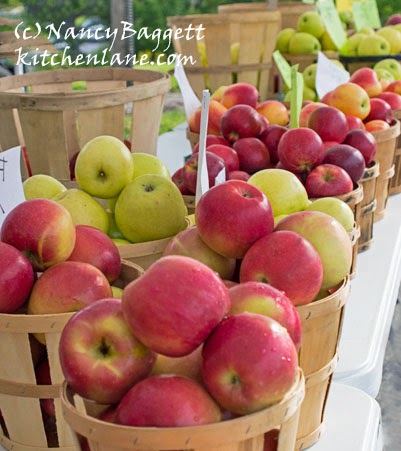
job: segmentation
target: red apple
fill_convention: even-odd
[[[320,102],[312,102],[303,106],[300,112],[299,119],[299,126],[302,127],[307,127],[308,120],[311,113],[316,109],[322,106],[326,106],[326,103]]]
[[[386,91],[377,96],[377,98],[381,99],[388,103],[391,107],[392,110],[400,110],[401,108],[401,95],[397,93],[388,91],[389,92]]]
[[[230,143],[221,136],[220,136],[208,134],[206,136],[206,147],[207,147],[213,144],[220,144],[228,146],[230,146]],[[197,153],[199,150],[199,142],[197,142],[193,148],[191,153]]]
[[[334,90],[333,90],[328,93],[322,98],[322,102],[339,109],[346,115],[353,115],[363,120],[369,114],[370,108],[370,98],[364,88],[355,83],[349,82],[338,85]]]
[[[385,88],[385,92],[394,92],[401,95],[401,80],[396,80],[392,82]]]
[[[268,149],[262,141],[255,137],[249,137],[247,138],[240,138],[233,144],[233,148],[238,156],[240,169],[250,174],[252,174],[260,170],[267,168],[270,162],[270,158]]]
[[[351,115],[346,115],[347,122],[348,126],[348,130],[359,129],[365,129],[363,121],[358,117]]]
[[[291,301],[284,292],[267,283],[255,281],[250,281],[237,284],[229,289],[232,306],[228,316],[246,311],[253,313],[257,313],[271,317],[277,321],[286,328],[298,350],[301,343],[301,335],[302,327],[300,318],[298,313]]]
[[[390,128],[390,124],[385,120],[379,119],[376,119],[365,122],[365,130],[369,132],[374,132],[386,130]]]
[[[28,312],[32,314],[51,314],[58,313],[73,312],[78,310],[93,302],[103,298],[112,297],[112,293],[110,285],[107,279],[99,269],[89,263],[66,261],[53,266],[45,271],[34,284],[28,303]]]
[[[173,357],[179,357],[190,353],[198,347],[221,320],[230,308],[230,300],[228,290],[219,275],[207,266],[199,261],[189,257],[177,255],[169,255],[161,258],[153,263],[142,276],[131,282],[125,287],[122,297],[124,315],[134,333],[144,344],[158,353]]]
[[[282,136],[288,129],[283,126],[273,124],[266,128],[261,134],[259,138],[265,145],[268,149],[271,163],[275,164],[279,161],[277,151],[278,144]]]
[[[349,82],[357,84],[363,88],[367,93],[370,98],[376,97],[378,95],[382,92],[382,86],[379,80],[376,72],[370,67],[363,67],[358,69],[354,72],[351,75]]]
[[[307,175],[305,182],[305,187],[310,198],[316,198],[341,195],[351,192],[353,189],[353,182],[350,175],[344,169],[337,165],[325,163],[317,166]]]
[[[97,418],[102,421],[103,421],[115,424],[116,422],[116,416],[117,406],[115,405],[111,405],[100,413]]]
[[[226,168],[228,172],[239,170],[240,164],[239,158],[237,152],[231,147],[227,145],[217,144],[212,144],[207,147],[206,150],[220,157],[224,160]]]
[[[323,106],[314,110],[310,115],[306,126],[317,132],[323,141],[336,141],[340,143],[343,141],[348,131],[348,126],[347,119],[344,113],[336,108],[328,106]]]
[[[228,109],[236,105],[241,104],[245,104],[250,106],[255,109],[258,101],[259,94],[257,88],[251,84],[242,82],[238,82],[228,86],[224,91],[221,98],[221,103]]]
[[[373,135],[369,132],[365,130],[356,129],[349,131],[343,143],[343,144],[347,144],[358,149],[364,157],[365,161],[365,165],[368,166],[373,160],[377,150],[377,144],[376,140]]]
[[[276,227],[275,231],[286,230],[291,230],[298,233],[311,242],[319,254],[323,265],[323,273],[322,290],[330,289],[338,285],[349,273],[352,261],[352,243],[349,235],[341,223],[332,216],[322,212],[310,210],[305,210],[288,215],[279,222]]]
[[[238,139],[248,137],[257,137],[263,131],[263,125],[258,112],[249,105],[239,104],[228,109],[223,115],[221,119],[221,133],[225,139],[231,143],[235,142]]]
[[[182,255],[193,258],[200,261],[218,273],[222,279],[231,279],[234,274],[236,263],[235,259],[225,257],[217,253],[206,244],[199,235],[197,226],[192,226],[180,232],[171,239],[164,250],[163,255]]]
[[[333,146],[338,145],[339,143],[335,141],[324,141],[323,144],[325,153],[326,155],[327,150]]]
[[[244,312],[226,318],[215,328],[205,342],[203,349],[203,361],[202,372],[204,383],[208,390],[216,401],[225,409],[236,414],[249,414],[260,410],[280,401],[296,381],[298,366],[297,351],[288,331],[275,320],[261,314]]]
[[[38,385],[52,385],[49,363],[47,356],[39,363],[37,367],[35,367],[35,371],[36,381]],[[55,417],[55,410],[54,399],[50,398],[46,398],[44,399],[40,399],[41,410],[42,409],[44,413],[50,417]]]
[[[256,110],[267,119],[270,124],[274,124],[282,126],[286,126],[289,121],[289,112],[286,106],[281,102],[277,100],[271,99],[260,103],[256,106]]]
[[[390,124],[394,121],[394,115],[391,107],[389,103],[384,100],[380,98],[374,98],[370,100],[371,109],[370,107],[370,112],[364,120],[365,126],[366,129],[366,123],[373,120],[382,120]]]
[[[119,276],[121,271],[121,257],[118,249],[116,245],[108,235],[94,227],[83,225],[76,225],[76,239],[74,248],[68,260],[71,261],[77,261],[89,263],[98,268],[106,277],[110,283],[114,282]]]
[[[278,447],[279,434],[279,430],[277,429],[272,429],[272,430],[265,433],[264,436],[264,446],[263,451],[277,451]]]
[[[365,164],[365,160],[361,152],[357,149],[347,144],[339,144],[329,148],[326,152],[323,162],[324,163],[332,164],[343,168],[350,176],[354,184],[357,184],[364,174],[366,166]]]
[[[166,375],[151,376],[139,382],[131,388],[118,405],[116,415],[118,424],[140,427],[173,427],[194,426],[219,422],[221,418],[221,409],[203,387],[195,381],[183,376],[170,374]]]
[[[401,14],[399,13],[394,13],[387,19],[386,24],[387,25],[395,25],[401,23]]]
[[[322,140],[318,134],[313,129],[301,127],[299,128],[289,129],[282,137],[278,145],[278,156],[284,168],[292,172],[301,173],[305,171],[308,171],[322,162],[324,155],[324,148]]]
[[[176,169],[171,178],[172,180],[179,189],[182,195],[190,195],[194,194],[187,187],[184,182],[183,171],[183,167]]]
[[[75,167],[77,156],[78,158],[79,151],[75,152],[70,160],[69,165],[70,174],[70,178],[73,182],[75,179]]]
[[[249,177],[250,179],[250,174],[246,172],[241,170],[236,170],[238,171],[232,171],[228,173],[227,180],[237,180],[248,181]]]
[[[72,217],[67,209],[61,205],[49,199],[33,199],[22,202],[8,213],[1,227],[0,240],[11,245],[23,252],[31,262],[35,270],[41,271],[55,264],[66,260],[70,255],[74,247],[75,241],[75,226]]]
[[[35,280],[34,272],[31,264],[24,254],[14,247],[6,243],[0,242],[0,313],[12,313],[18,310],[28,299]]]
[[[239,180],[230,180],[212,188],[202,195],[198,203],[195,212],[195,219],[200,236],[210,247],[220,254],[230,258],[242,258],[251,245],[259,238],[273,231],[274,225],[273,212],[269,201],[264,193],[258,188],[246,182]]]
[[[227,109],[226,107],[216,100],[211,99],[209,104],[208,115],[208,119],[207,134],[220,135],[220,123],[223,116]],[[201,107],[199,107],[192,115],[189,119],[188,124],[191,131],[195,133],[200,133]]]
[[[240,271],[240,282],[257,281],[268,283],[285,293],[295,306],[312,302],[316,297],[321,287],[323,274],[322,262],[319,255],[310,242],[297,233],[289,231],[276,231],[255,242],[245,255],[242,261]]]
[[[198,168],[198,158],[199,154],[197,153],[191,156],[184,164],[183,169],[183,177],[184,183],[187,188],[192,194],[196,193],[197,180]],[[206,151],[205,155],[206,159],[206,163],[208,171],[209,187],[213,187],[215,184],[215,179],[219,173],[223,170],[226,172],[226,168],[224,160],[216,154]]]
[[[102,403],[107,404],[117,403],[133,385],[150,374],[156,358],[155,353],[147,348],[135,337],[123,316],[121,300],[117,299],[103,299],[86,307],[74,314],[64,327],[60,338],[59,351],[60,363],[65,379],[71,388],[82,397]]]

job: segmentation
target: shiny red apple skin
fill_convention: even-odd
[[[181,357],[195,350],[205,339],[226,314],[231,306],[228,290],[219,275],[207,266],[199,261],[189,257],[177,255],[169,255],[161,258],[153,263],[142,276],[128,284],[123,291],[122,299],[124,316],[135,334],[144,344],[158,353],[172,357]]]
[[[284,168],[295,173],[301,173],[305,171],[309,171],[323,161],[324,153],[324,147],[323,142],[317,132],[309,128],[299,127],[301,128],[296,128],[290,129],[282,136],[278,145],[278,157]]]
[[[378,95],[382,92],[382,87],[377,75],[373,68],[369,67],[363,67],[358,69],[354,72],[351,75],[349,82],[357,84],[363,88],[368,94],[370,98],[376,97]]]
[[[286,127],[274,124],[270,124],[261,134],[259,138],[265,145],[268,149],[271,163],[276,164],[279,160],[278,156],[277,151],[278,144],[283,134],[288,130]]]
[[[183,376],[170,374],[171,375],[159,375],[151,376],[139,382],[131,388],[118,405],[116,415],[116,422],[123,425],[141,427],[180,427],[201,425],[215,423],[221,421],[221,409],[204,388],[194,380]]]
[[[368,166],[373,160],[376,154],[377,148],[377,143],[375,138],[369,131],[356,129],[349,131],[343,143],[343,144],[347,144],[358,149],[364,157],[365,161],[365,165]]]
[[[314,110],[310,115],[306,126],[317,132],[323,141],[335,141],[340,143],[344,140],[348,130],[348,125],[346,117],[344,113],[336,108],[328,106],[323,106]]]
[[[370,112],[364,120],[365,126],[366,128],[366,123],[375,120],[382,120],[390,124],[394,122],[394,116],[393,111],[389,103],[382,99],[377,97],[370,100],[370,106],[371,104]]]
[[[197,226],[192,226],[180,232],[171,239],[164,250],[162,255],[182,255],[193,258],[200,261],[218,273],[222,279],[231,279],[234,275],[237,260],[225,257],[217,253],[206,244],[199,235]]]
[[[76,225],[76,239],[74,248],[68,260],[71,261],[79,261],[89,263],[98,268],[106,277],[110,283],[114,282],[120,275],[122,263],[120,254],[116,245],[108,235],[94,227],[83,225]]]
[[[397,93],[388,91],[385,91],[376,97],[383,100],[387,102],[391,107],[393,111],[396,110],[401,110],[401,95]]]
[[[183,177],[184,183],[186,187],[192,194],[196,193],[197,180],[198,168],[198,160],[199,154],[197,153],[191,156],[184,164],[183,169]],[[206,151],[205,155],[208,172],[209,187],[213,187],[215,184],[215,179],[218,174],[223,170],[227,172],[224,160],[216,154]]]
[[[239,158],[237,152],[233,148],[228,145],[216,144],[211,144],[206,149],[207,151],[215,154],[220,157],[224,160],[227,172],[235,171],[240,169],[240,163]]]
[[[298,351],[301,343],[302,325],[298,312],[287,295],[282,291],[267,283],[256,281],[250,281],[237,284],[229,289],[232,306],[228,316],[246,311],[253,313],[259,313],[273,318],[286,328],[292,339]]]
[[[224,91],[221,98],[220,102],[228,109],[236,105],[241,104],[245,104],[255,109],[257,105],[259,94],[257,88],[251,84],[242,82],[238,82],[228,86]]]
[[[326,106],[326,103],[323,103],[323,101],[319,102],[312,102],[307,104],[303,106],[300,112],[299,119],[299,126],[302,127],[307,127],[308,120],[311,113],[316,109],[322,106]]]
[[[31,264],[24,254],[14,247],[6,243],[0,242],[0,313],[12,313],[17,311],[28,299],[35,280],[35,275]]]
[[[60,337],[59,354],[61,367],[66,381],[72,389],[82,397],[104,404],[111,404],[119,402],[128,390],[136,383],[150,374],[156,358],[155,353],[143,345],[135,336],[126,321],[122,312],[121,299],[107,298],[87,306],[72,316],[65,326]]]
[[[245,171],[239,170],[237,171],[232,171],[228,173],[227,180],[237,180],[248,181],[250,177],[250,174]]]
[[[365,129],[363,121],[358,117],[351,115],[346,115],[347,122],[349,131],[355,129]]]
[[[230,143],[221,136],[220,136],[208,134],[206,136],[206,147],[207,147],[214,144],[220,144],[228,146],[230,146]],[[192,150],[192,153],[197,153],[199,150],[199,142],[197,142],[194,146]]]
[[[252,137],[258,137],[264,128],[258,112],[250,106],[245,104],[238,104],[228,109],[223,115],[221,119],[220,128],[222,136],[228,141],[232,143],[241,138]]]
[[[67,260],[73,249],[75,242],[75,225],[71,215],[65,207],[49,199],[30,199],[21,203],[9,212],[2,225],[0,235],[1,241],[10,244],[24,253],[31,262],[35,270],[41,271],[57,263]]]
[[[295,382],[297,376],[298,360],[296,348],[287,330],[272,318],[256,313],[243,312],[224,319],[213,331],[207,339],[203,348],[203,359],[202,374],[205,386],[217,402],[225,409],[236,414],[249,414],[260,410],[281,400]]]
[[[250,137],[246,138],[240,138],[233,144],[233,148],[238,156],[240,169],[250,174],[252,174],[260,170],[265,169],[269,166],[270,161],[270,157],[268,149],[262,141],[255,137]]]
[[[193,194],[187,187],[184,182],[183,171],[183,167],[179,167],[172,175],[171,178],[174,183],[179,189],[182,195],[191,195]]]
[[[229,180],[209,190],[200,198],[195,211],[195,218],[199,233],[203,240],[215,251],[227,257],[239,259],[243,257],[251,245],[259,238],[273,231],[274,227],[274,220],[271,205],[265,194],[259,189],[248,183],[240,180]]]
[[[314,168],[307,176],[305,182],[305,187],[309,197],[312,198],[317,198],[331,196],[336,196],[348,193],[353,190],[353,182],[350,175],[342,168],[334,164],[322,163]]]
[[[240,273],[240,282],[256,281],[268,283],[285,293],[294,305],[301,305],[313,302],[322,286],[323,270],[322,263],[319,255],[310,242],[296,232],[290,231],[274,231],[273,233],[259,239],[248,251],[241,262]]]
[[[76,311],[91,303],[103,298],[112,297],[112,293],[110,285],[105,275],[97,268],[89,263],[79,262],[65,261],[52,266],[43,273],[34,284],[28,303],[28,312],[32,314],[50,314],[72,312]]]
[[[364,174],[366,166],[365,164],[365,160],[361,152],[356,148],[346,144],[339,144],[329,148],[326,152],[325,157],[323,163],[333,164],[342,167],[350,176],[355,186],[360,180]]]

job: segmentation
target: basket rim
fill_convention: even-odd
[[[374,137],[378,143],[392,139],[398,137],[400,134],[400,120],[396,119],[395,119],[393,124],[389,126],[391,127],[390,128],[378,131],[372,131],[370,132]]]
[[[217,13],[196,14],[184,15],[167,16],[167,24],[171,26],[188,23],[188,21],[197,24],[205,25],[210,24],[231,24],[235,25],[237,23],[251,23],[260,22],[267,19],[267,21],[281,21],[281,12],[278,10],[267,10],[265,11],[235,12],[223,13],[225,14]]]
[[[242,440],[249,439],[262,433],[261,427],[265,432],[277,426],[291,417],[297,412],[305,396],[305,380],[302,369],[298,367],[297,379],[292,387],[280,402],[255,413],[207,425],[165,428],[149,427],[136,427],[119,425],[106,422],[80,412],[71,400],[75,396],[65,380],[61,388],[61,400],[64,418],[73,430],[91,440],[98,441],[106,437],[114,437],[117,433],[122,446],[125,443],[135,444],[139,447],[151,446],[157,442],[159,446],[164,436],[172,442],[170,449],[182,448],[185,444],[183,436],[187,438],[189,449],[196,447],[198,443],[204,445],[204,439],[210,435],[213,428],[213,445],[217,446],[234,442],[242,435]]]

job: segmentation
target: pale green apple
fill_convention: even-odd
[[[358,54],[358,47],[360,43],[362,40],[366,35],[362,33],[355,33],[355,34],[347,38],[346,42],[340,50],[339,54],[346,56],[357,56]]]
[[[375,34],[375,30],[372,27],[366,26],[362,27],[358,30],[358,33],[361,33],[367,35],[373,35]]]
[[[374,65],[374,70],[379,69],[384,69],[391,73],[393,76],[395,81],[396,80],[400,80],[401,78],[401,65],[399,61],[394,58],[386,58],[381,60]]]
[[[109,219],[109,228],[107,233],[109,237],[114,238],[120,238],[124,239],[123,235],[119,229],[115,221],[114,213],[110,211],[107,211],[107,212]]]
[[[347,25],[351,23],[353,19],[353,14],[351,10],[343,10],[339,12],[339,17],[341,21]]]
[[[24,180],[23,185],[23,189],[26,200],[38,198],[42,198],[51,199],[55,196],[59,194],[67,189],[60,181],[53,177],[49,175],[43,174],[37,174],[31,176]]]
[[[318,39],[322,36],[325,30],[325,26],[323,21],[320,15],[317,11],[306,11],[299,16],[297,24],[297,32],[303,32],[308,33],[314,36]]]
[[[337,48],[330,35],[326,29],[323,34],[320,38],[320,40],[323,52],[324,51],[335,51],[338,49]]]
[[[107,234],[109,227],[109,217],[105,209],[98,201],[85,191],[75,188],[70,188],[54,197],[53,200],[64,206],[70,213],[74,221],[75,225],[86,225],[98,228],[98,229]]]
[[[303,100],[317,101],[318,97],[316,92],[314,89],[304,85],[303,88]]]
[[[149,154],[140,152],[132,153],[132,157],[134,164],[134,170],[132,180],[142,175],[147,174],[158,174],[170,179],[171,175],[166,165],[161,159],[154,155]]]
[[[125,238],[135,243],[157,240],[175,235],[180,231],[187,227],[186,216],[188,212],[181,193],[173,181],[160,175],[148,174],[139,177],[128,184],[123,190],[119,196],[115,208],[115,217],[116,223]]]
[[[336,59],[330,59],[331,62],[341,68],[345,70],[345,68],[344,64],[340,61]]]
[[[95,197],[108,199],[117,196],[127,184],[131,181],[134,170],[134,165],[131,152],[122,141],[112,136],[103,135],[92,139],[82,148],[77,157],[75,168],[75,177],[80,188]]]
[[[297,32],[290,38],[289,45],[289,52],[287,53],[294,54],[314,54],[321,50],[321,45],[318,39],[314,36],[308,33],[302,32]]]
[[[334,197],[322,197],[311,202],[304,210],[309,210],[320,211],[328,214],[335,218],[339,222],[344,226],[345,230],[349,232],[353,230],[355,219],[354,214],[350,206],[345,202],[338,198]]]
[[[108,208],[110,212],[114,213],[115,205],[117,201],[118,197],[118,196],[106,200],[107,208]]]
[[[132,244],[131,242],[123,238],[112,238],[112,240],[117,246],[122,245]]]
[[[377,30],[376,33],[377,34],[383,37],[389,42],[390,46],[390,54],[397,54],[401,52],[401,32],[392,26],[386,26]]]
[[[119,287],[115,286],[111,286],[112,292],[112,297],[114,298],[121,299],[122,297],[123,291],[124,290]]]
[[[239,56],[240,48],[240,44],[239,42],[235,42],[231,44],[230,49],[231,63],[236,65],[237,64],[239,63]]]
[[[358,56],[365,56],[386,55],[390,54],[390,45],[388,41],[383,37],[377,34],[373,35],[366,35],[361,41],[358,46],[357,51]]]
[[[376,73],[379,80],[386,80],[390,83],[394,81],[395,81],[394,75],[386,69],[384,68],[375,68],[374,70]]]
[[[289,51],[289,42],[292,36],[295,34],[296,30],[293,28],[288,27],[281,30],[279,32],[276,39],[276,44],[275,49],[280,51],[282,53],[288,53]]]
[[[309,204],[308,196],[304,186],[294,173],[283,169],[272,168],[259,171],[252,175],[248,180],[249,183],[259,188],[266,195],[269,200],[275,217],[282,215],[287,215],[305,209]]]
[[[310,88],[315,89],[316,74],[317,68],[317,63],[314,63],[309,65],[303,70],[302,74],[304,81],[304,85]]]

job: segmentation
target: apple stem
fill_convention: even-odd
[[[154,190],[153,186],[149,185],[144,185],[144,188],[146,192],[152,192]]]

